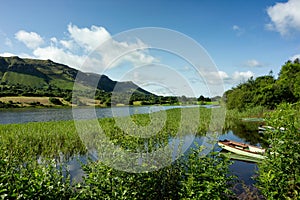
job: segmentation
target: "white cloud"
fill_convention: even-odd
[[[300,1],[298,0],[289,0],[288,2],[282,3],[277,3],[273,6],[271,6],[267,8],[267,12],[271,20],[271,23],[267,24],[266,23],[266,27],[269,31],[270,30],[278,31],[282,36],[287,35],[289,34],[291,30],[300,30],[300,14],[299,10],[300,6]]]
[[[233,31],[235,31],[237,36],[241,36],[244,32],[244,29],[241,28],[237,25],[233,25],[232,28]]]
[[[293,61],[298,58],[299,60],[300,58],[300,54],[296,55],[295,55],[290,58],[291,61]]]
[[[223,71],[216,71],[218,72],[213,72],[207,73],[204,77],[205,82],[200,83],[198,88],[202,87],[204,83],[208,91],[206,91],[204,87],[201,91],[201,94],[207,93],[208,96],[212,96],[221,95],[225,92],[225,88],[229,89],[233,87],[233,86],[246,81],[252,76],[254,77],[254,73],[250,71],[248,71],[243,72],[237,71],[233,72],[235,73],[229,74]]]
[[[68,27],[68,31],[70,36],[70,40],[61,40],[60,42],[63,46],[63,47],[73,51],[76,45],[84,50],[85,54],[93,53],[97,53],[100,55],[102,64],[96,68],[94,67],[94,71],[98,72],[102,69],[106,69],[114,67],[123,62],[130,62],[133,66],[137,66],[152,63],[157,60],[152,56],[146,53],[145,49],[149,47],[138,39],[134,42],[129,43],[129,42],[116,41],[104,27],[92,26],[89,28],[80,28],[75,25],[69,24]],[[93,60],[95,58],[89,58]]]
[[[16,55],[18,54],[8,53],[10,52],[3,52],[5,53],[0,53],[0,56],[4,57],[8,57],[17,56],[24,58],[31,58],[33,57],[29,55],[24,53],[20,54]]]
[[[60,40],[59,42],[62,46],[66,48],[66,49],[73,50],[75,46],[74,42],[71,40],[66,41],[68,40]]]
[[[218,71],[218,75],[219,73],[220,78],[225,79],[229,78],[228,74],[226,72],[222,71]]]
[[[222,71],[205,71],[207,72],[202,72],[202,74],[200,74],[204,77],[203,78],[206,82],[207,83],[211,85],[218,85],[223,84],[223,81],[229,79],[230,79],[230,78],[226,72]]]
[[[18,56],[16,55],[11,53],[5,52],[4,53],[0,53],[0,56],[3,57],[7,57]]]
[[[233,73],[232,77],[235,82],[235,83],[247,81],[250,77],[254,77],[254,73],[251,71],[241,72],[237,71]]]
[[[141,41],[139,40],[138,40],[134,43],[123,42],[119,42],[112,39],[106,42],[99,48],[96,50],[102,55],[103,61],[103,63],[106,68],[110,68],[114,67],[123,62],[130,62],[133,66],[137,66],[149,64],[159,60],[146,53],[145,49],[149,47]]]
[[[90,29],[88,28],[79,28],[75,25],[69,24],[68,27],[68,31],[70,35],[71,38],[80,46],[88,51],[94,50],[96,48],[105,41],[111,38],[111,36],[107,30],[103,27],[94,26],[93,24]]]
[[[55,44],[59,43],[58,42],[57,38],[56,37],[52,37],[51,39],[50,37],[50,41]]]
[[[75,25],[69,24],[67,28],[68,31],[67,38],[61,39],[54,37],[52,37],[48,40],[44,40],[40,35],[34,32],[27,32],[23,30],[18,31],[15,35],[15,38],[25,44],[32,52],[35,57],[39,59],[50,59],[56,62],[59,62],[81,70],[90,72],[101,73],[105,70],[116,66],[121,63],[127,62],[131,64],[133,67],[146,64],[150,64],[158,60],[149,54],[147,51],[148,46],[138,39],[129,42],[125,41],[116,41],[105,28],[93,25],[89,28],[85,27],[81,28]],[[85,67],[81,67],[84,62]],[[44,45],[45,41],[49,43]]]
[[[234,24],[232,28],[234,28],[232,29],[236,31],[240,30],[239,26],[235,25]]]
[[[233,74],[229,75],[226,72],[222,71],[219,71],[215,72],[209,72],[203,75],[206,82],[212,86],[215,85],[220,85],[224,84],[233,85],[246,81],[251,77],[253,76],[254,78],[254,73],[251,71],[242,72],[238,71],[235,71]]]
[[[19,30],[15,35],[15,38],[20,41],[24,43],[28,48],[33,49],[37,48],[44,43],[44,41],[42,37],[36,33],[34,32],[27,32],[23,30]]]
[[[227,84],[233,85],[238,83],[243,82],[247,80],[251,77],[253,76],[254,78],[254,73],[251,71],[242,72],[236,71],[231,75],[228,75],[226,72],[222,71],[218,71],[216,72],[206,72],[208,73],[204,74],[204,78],[208,84],[214,85]]]
[[[250,68],[255,67],[261,67],[264,65],[258,61],[254,59],[250,60],[246,61],[247,62],[243,65],[246,67],[252,67]]]
[[[49,59],[54,61],[57,62],[65,64],[69,66],[71,66],[78,69],[83,63],[85,59],[85,56],[82,56],[76,55],[66,51],[63,49],[51,46],[47,46],[49,47],[42,48],[38,48],[33,51],[33,55],[40,59]]]

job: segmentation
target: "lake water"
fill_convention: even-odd
[[[90,115],[92,109],[88,108],[78,108],[74,110],[69,108],[65,109],[27,109],[5,110],[0,111],[0,124],[10,124],[43,121],[53,121],[70,120],[74,119],[73,113],[75,113],[77,119],[89,119],[94,117]],[[227,139],[258,145],[260,141],[259,133],[257,132],[258,122],[245,122],[239,121],[229,128],[218,135],[217,134],[217,139]],[[186,107],[187,106],[141,106],[137,107],[116,107],[112,109],[110,108],[94,108],[95,115],[99,118],[122,116],[127,116],[133,114],[141,114],[163,110]],[[255,181],[251,178],[254,176],[258,166],[254,163],[235,160],[229,170],[247,185],[252,185]],[[73,176],[74,177],[82,174],[77,158],[69,160],[68,165]],[[196,136],[192,138],[197,144],[205,144],[205,137]],[[222,149],[215,144],[214,150],[220,151]],[[84,157],[79,157],[84,163],[87,158]],[[238,192],[242,190],[240,186],[237,188]],[[96,157],[97,155],[92,153],[91,157]],[[193,143],[189,143],[192,144],[189,148],[194,146]],[[186,138],[190,140],[191,138]]]
[[[233,164],[229,167],[230,173],[234,175],[248,187],[252,188],[255,182],[256,181],[252,178],[256,176],[256,172],[258,168],[256,163],[237,160],[233,160]],[[71,178],[77,181],[81,181],[83,174],[84,174],[78,161],[78,158],[81,162],[86,163],[88,156],[79,156],[70,160],[67,164],[71,174]],[[194,135],[189,135],[184,139],[188,140],[193,139],[191,146],[187,149],[196,147],[195,143],[209,147],[208,150],[220,151],[222,150],[217,144],[213,146],[209,145],[209,140],[205,140],[208,138],[202,136],[202,137],[198,136],[194,137]],[[228,130],[223,134],[218,136],[218,139],[229,139],[241,142],[250,143],[254,144],[248,137],[242,138],[236,135],[232,130]],[[244,192],[242,184],[237,184],[234,188],[234,192],[238,195]],[[89,156],[95,160],[97,160],[97,152],[89,152]],[[203,151],[203,154],[207,154],[209,151]],[[253,134],[256,134],[258,132],[253,130]],[[253,126],[258,127],[254,123]],[[176,143],[176,138],[175,141]]]
[[[34,122],[59,121],[66,120],[73,120],[75,115],[76,119],[90,119],[94,117],[90,115],[91,111],[95,111],[95,115],[99,118],[118,117],[123,116],[127,116],[133,114],[142,114],[175,108],[190,107],[196,107],[194,106],[139,106],[137,107],[123,107],[101,108],[97,108],[93,109],[89,108],[77,108],[73,109],[71,108],[61,108],[57,109],[53,108],[48,108],[50,109],[45,108],[41,109],[31,108],[26,109],[0,110],[0,124],[10,124]],[[209,107],[208,105],[204,107]]]

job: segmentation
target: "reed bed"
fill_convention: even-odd
[[[203,108],[187,108],[183,109],[175,109],[149,114],[136,115],[125,117],[75,121],[41,122],[18,124],[0,125],[0,195],[2,199],[126,199],[198,199],[202,197],[227,199],[231,193],[228,184],[233,178],[227,176],[229,162],[226,158],[214,154],[208,157],[200,155],[201,148],[191,150],[186,156],[174,161],[168,158],[169,151],[164,147],[168,146],[170,139],[191,134],[198,135],[204,134],[208,131],[214,131],[220,128],[218,120],[222,119],[223,111]],[[85,175],[82,182],[73,185],[67,170],[61,163],[77,155],[85,155],[90,150],[97,150],[99,162],[91,162],[82,165]],[[125,157],[125,153],[132,155],[138,155],[144,160],[142,164],[136,163],[136,157]],[[170,163],[166,166],[156,164],[164,160]],[[132,168],[141,173],[132,173]],[[155,155],[151,161],[151,154]]]

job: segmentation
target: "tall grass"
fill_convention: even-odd
[[[5,147],[9,152],[11,154],[20,157],[20,158],[30,156],[41,156],[51,158],[58,157],[61,153],[67,157],[71,156],[77,153],[83,153],[86,151],[84,146],[81,140],[76,131],[73,121],[65,121],[63,122],[36,122],[24,124],[17,124],[1,125],[0,130],[1,146]]]
[[[87,140],[83,137],[90,137],[90,141],[95,141],[99,135],[98,126],[93,130],[88,120],[76,121],[77,124],[82,124],[84,131],[83,135],[78,134],[78,127],[76,127],[74,121],[37,122],[22,124],[14,124],[0,125],[0,137],[1,145],[9,150],[13,154],[21,154],[33,156],[41,156],[53,158],[63,154],[68,157],[73,155],[86,153],[86,147],[82,140]],[[172,109],[166,111],[166,120],[162,122],[158,121],[162,118],[163,112],[158,112],[152,115],[153,124],[162,124],[161,128],[154,134],[155,127],[149,126],[151,119],[149,114],[142,114],[119,118],[107,118],[96,120],[99,126],[107,137],[116,144],[129,148],[135,149],[137,145],[142,144],[145,139],[150,139],[164,141],[164,145],[170,137],[173,137],[177,134],[183,135],[186,134],[204,134],[208,130],[211,119],[211,110],[204,108],[187,108],[182,111],[182,109]],[[127,125],[128,120],[132,120],[141,129],[133,129],[136,128]],[[184,117],[188,117],[188,119],[183,119]]]
[[[227,176],[229,160],[219,155],[212,155],[208,157],[200,156],[201,147],[197,150],[191,150],[189,156],[170,163],[170,165],[147,172],[143,169],[150,166],[141,165],[140,170],[145,173],[130,173],[124,172],[134,164],[138,167],[135,156],[124,161],[124,157],[120,157],[122,151],[133,153],[150,154],[163,147],[168,146],[169,138],[183,136],[187,134],[203,134],[210,128],[217,129],[219,118],[213,119],[217,122],[211,122],[213,115],[222,118],[220,114],[213,114],[212,109],[200,108],[188,108],[186,109],[174,109],[156,113],[130,116],[122,118],[108,118],[96,120],[69,121],[49,122],[38,122],[23,124],[0,125],[0,196],[5,199],[25,199],[44,198],[53,199],[57,198],[86,199],[175,199],[197,199],[201,197],[210,198],[228,199],[230,192],[227,183],[233,179]],[[90,162],[83,166],[86,175],[84,181],[75,185],[71,185],[68,176],[63,176],[63,171],[55,165],[62,154],[65,159],[73,155],[87,153],[88,149],[97,150],[100,160],[96,162]],[[121,172],[106,162],[107,152],[111,156],[109,162],[121,162],[123,168]],[[165,158],[165,152],[158,151],[157,163]],[[151,123],[155,122],[161,127],[153,134]],[[141,129],[129,125],[128,120],[134,121]],[[44,160],[43,164],[39,164],[40,157]],[[93,126],[94,122],[98,126]],[[116,145],[119,150],[115,149]]]
[[[228,120],[230,120],[235,119],[233,120],[240,119],[245,117],[249,117],[258,118],[263,117],[264,113],[268,112],[269,110],[264,107],[260,106],[256,106],[258,107],[250,108],[252,109],[249,108],[243,111],[240,111],[236,109],[227,110],[226,113],[226,119]]]

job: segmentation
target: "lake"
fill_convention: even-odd
[[[74,119],[73,114],[76,113],[76,119],[89,119],[93,117],[90,114],[91,108],[76,108],[74,111],[70,108],[61,108],[59,109],[27,109],[5,110],[0,110],[0,124],[9,124],[33,122],[70,120]],[[236,121],[233,125],[226,129],[221,133],[218,134],[218,139],[227,139],[258,145],[260,141],[260,137],[257,130],[258,124],[257,122],[248,122]],[[95,115],[99,118],[126,116],[133,114],[141,114],[176,108],[182,108],[188,106],[140,106],[138,107],[114,107],[113,110],[110,108],[95,108]],[[254,163],[235,160],[229,170],[247,185],[251,185],[255,182],[251,177],[255,176],[255,170],[257,170],[257,165]],[[80,176],[82,173],[77,158],[69,160],[68,164],[72,177]],[[205,145],[204,136],[191,137],[196,143]],[[219,151],[222,149],[215,145],[213,149]],[[84,163],[87,157],[79,157]],[[237,188],[238,192],[242,190],[239,185]],[[96,158],[98,156],[92,153],[92,157]],[[192,139],[188,135],[186,139]],[[194,146],[193,142],[192,144],[189,148]],[[193,105],[188,107],[194,107]]]
[[[41,108],[43,109],[34,108],[18,109],[0,110],[0,124],[16,124],[32,122],[62,121],[63,120],[74,120],[73,114],[73,110],[76,115],[76,119],[90,119],[94,117],[90,115],[92,109],[87,107],[83,108],[74,108],[76,109],[68,108]],[[156,111],[165,110],[176,108],[191,107],[195,107],[195,105],[190,106],[149,106],[125,107],[127,106],[122,107],[102,108],[95,108],[95,113],[98,119],[99,118],[118,117],[131,115],[134,114],[143,114]],[[202,107],[212,107],[208,105]]]

